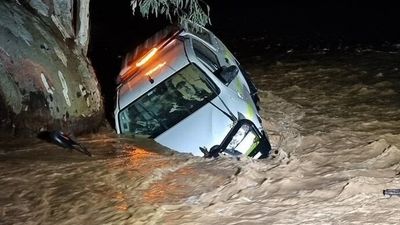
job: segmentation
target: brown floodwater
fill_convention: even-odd
[[[396,224],[400,219],[399,198],[395,196],[390,198],[383,196],[382,190],[388,188],[400,188],[400,52],[363,49],[362,50],[332,53],[325,51],[302,53],[291,52],[275,60],[262,56],[247,57],[243,60],[260,90],[263,122],[270,137],[273,151],[269,159],[257,160],[243,158],[239,160],[227,158],[205,159],[175,152],[147,139],[118,137],[112,129],[104,128],[98,133],[77,137],[78,141],[87,147],[94,157],[89,157],[74,151],[69,151],[37,139],[5,140],[0,143],[0,224],[351,224]]]

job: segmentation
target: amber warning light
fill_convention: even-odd
[[[136,64],[137,67],[139,67],[146,63],[151,57],[155,55],[155,53],[159,50],[155,47],[153,48],[140,59]]]
[[[129,79],[139,67],[143,65],[150,60],[151,57],[155,55],[155,54],[158,50],[158,48],[154,47],[149,51],[142,57],[136,62],[135,66],[129,66],[129,69],[124,72],[121,76],[120,81],[119,79],[118,83],[123,82]]]
[[[165,41],[157,47],[154,47],[151,49],[144,55],[134,64],[136,66],[130,65],[127,67],[129,68],[124,70],[124,71],[119,77],[117,82],[121,84],[128,80],[139,68],[145,64],[156,54],[159,49],[162,49],[170,44],[175,42],[175,41],[174,37],[180,33],[176,32],[170,37]],[[156,70],[163,66],[158,65],[161,66],[155,69]],[[147,75],[147,76],[151,77],[148,75]]]

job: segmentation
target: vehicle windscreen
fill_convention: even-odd
[[[173,126],[206,104],[218,95],[219,89],[195,64],[190,64],[170,77],[130,104],[119,113],[119,121],[121,133],[134,135],[147,136],[153,138],[159,135]]]

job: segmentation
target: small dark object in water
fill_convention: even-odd
[[[60,146],[64,148],[72,149],[87,155],[91,157],[92,156],[90,152],[82,145],[73,140],[65,134],[63,132],[55,130],[56,131],[44,131],[40,132],[37,136],[38,138],[46,141]]]
[[[384,190],[383,191],[383,195],[389,195],[390,197],[394,195],[399,196],[400,196],[400,189],[386,189]]]

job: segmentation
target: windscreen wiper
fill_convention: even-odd
[[[235,116],[226,105],[224,101],[223,101],[219,95],[217,90],[216,90],[214,85],[211,81],[206,78],[205,80],[208,85],[207,86],[215,93],[217,97],[221,102],[227,110],[228,112],[228,113],[223,110],[216,105],[208,98],[206,98],[209,103],[211,104],[225,115],[233,121],[237,121],[238,120]]]

